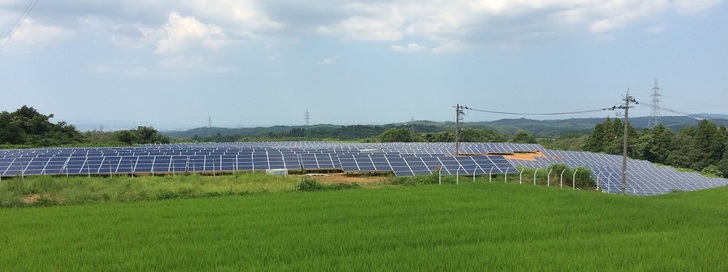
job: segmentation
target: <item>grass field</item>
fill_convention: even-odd
[[[459,185],[388,186],[372,189],[313,192],[271,192],[203,198],[25,208],[0,209],[0,267],[5,271],[146,271],[150,270],[201,271],[383,271],[616,271],[728,271],[728,187],[696,192],[684,192],[654,197],[633,197],[514,184],[464,182]]]
[[[240,195],[271,192],[293,191],[299,179],[268,175],[259,171],[219,176],[179,175],[132,177],[127,176],[107,177],[77,177],[33,176],[22,179],[18,178],[0,181],[0,207],[67,205],[86,204],[104,202],[132,202],[137,201],[204,197],[230,195]]]

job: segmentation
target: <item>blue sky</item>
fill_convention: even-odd
[[[308,108],[312,124],[379,124],[417,120],[454,121],[454,104],[463,104],[476,109],[512,112],[570,112],[610,107],[619,103],[628,89],[637,100],[648,104],[655,78],[662,89],[661,106],[688,113],[728,113],[728,4],[718,0],[595,1],[581,0],[540,1],[528,0],[507,1],[423,0],[375,1],[322,0],[318,1],[273,0],[105,1],[39,1],[22,25],[7,38],[31,0],[0,0],[0,33],[4,47],[0,53],[0,111],[12,111],[24,105],[33,106],[41,112],[75,124],[112,127],[116,124],[151,125],[161,129],[205,127],[210,116],[214,127],[242,127],[305,124],[304,113]],[[551,116],[521,116],[468,112],[465,121],[481,121],[523,117],[547,120]],[[567,118],[615,116],[615,112],[606,112],[561,116]],[[651,108],[639,105],[629,113],[634,116],[649,116]]]

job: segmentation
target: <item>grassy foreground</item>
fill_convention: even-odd
[[[650,197],[632,197],[531,186],[497,183],[462,183],[458,185],[431,185],[320,192],[287,192],[129,203],[108,203],[22,209],[0,209],[0,266],[6,271],[292,271],[597,271],[728,271],[728,188]]]

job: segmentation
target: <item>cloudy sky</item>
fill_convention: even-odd
[[[661,106],[687,113],[728,113],[728,5],[720,0],[617,0],[613,1],[569,0],[540,1],[536,0],[404,0],[382,1],[326,0],[311,1],[289,0],[172,0],[66,1],[0,0],[0,103],[0,111],[13,111],[24,105],[33,106],[43,114],[55,114],[55,120],[108,126],[119,121],[165,129],[206,126],[210,117],[213,126],[232,127],[305,124],[304,114],[308,108],[312,124],[378,124],[416,120],[454,121],[454,105],[459,103],[478,109],[519,113],[551,113],[598,109],[618,104],[628,89],[639,102],[650,103],[655,78],[662,89]],[[554,118],[547,116],[504,115],[467,111],[466,122],[509,118]],[[563,116],[567,118],[614,116],[614,112],[601,112]],[[648,106],[639,106],[629,113],[644,116],[651,114]],[[25,21],[22,13],[33,6]]]

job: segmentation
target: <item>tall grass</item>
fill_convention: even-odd
[[[116,176],[111,178],[91,177],[68,177],[34,176],[23,179],[16,178],[0,181],[0,206],[9,207],[35,205],[84,204],[102,202],[125,202],[166,199],[248,194],[266,192],[278,192],[291,189],[296,185],[297,179],[269,175],[256,172],[248,172],[231,175],[214,177],[194,175],[177,175],[136,177],[122,176]],[[30,198],[36,199],[31,202]]]
[[[457,185],[396,186],[369,190],[326,191],[303,193],[288,192],[200,199],[178,199],[154,202],[116,203],[23,209],[0,209],[0,243],[0,267],[7,271],[127,271],[131,270],[220,271],[383,271],[616,271],[727,271],[728,223],[727,188],[654,197],[634,197],[500,183],[464,182]]]

